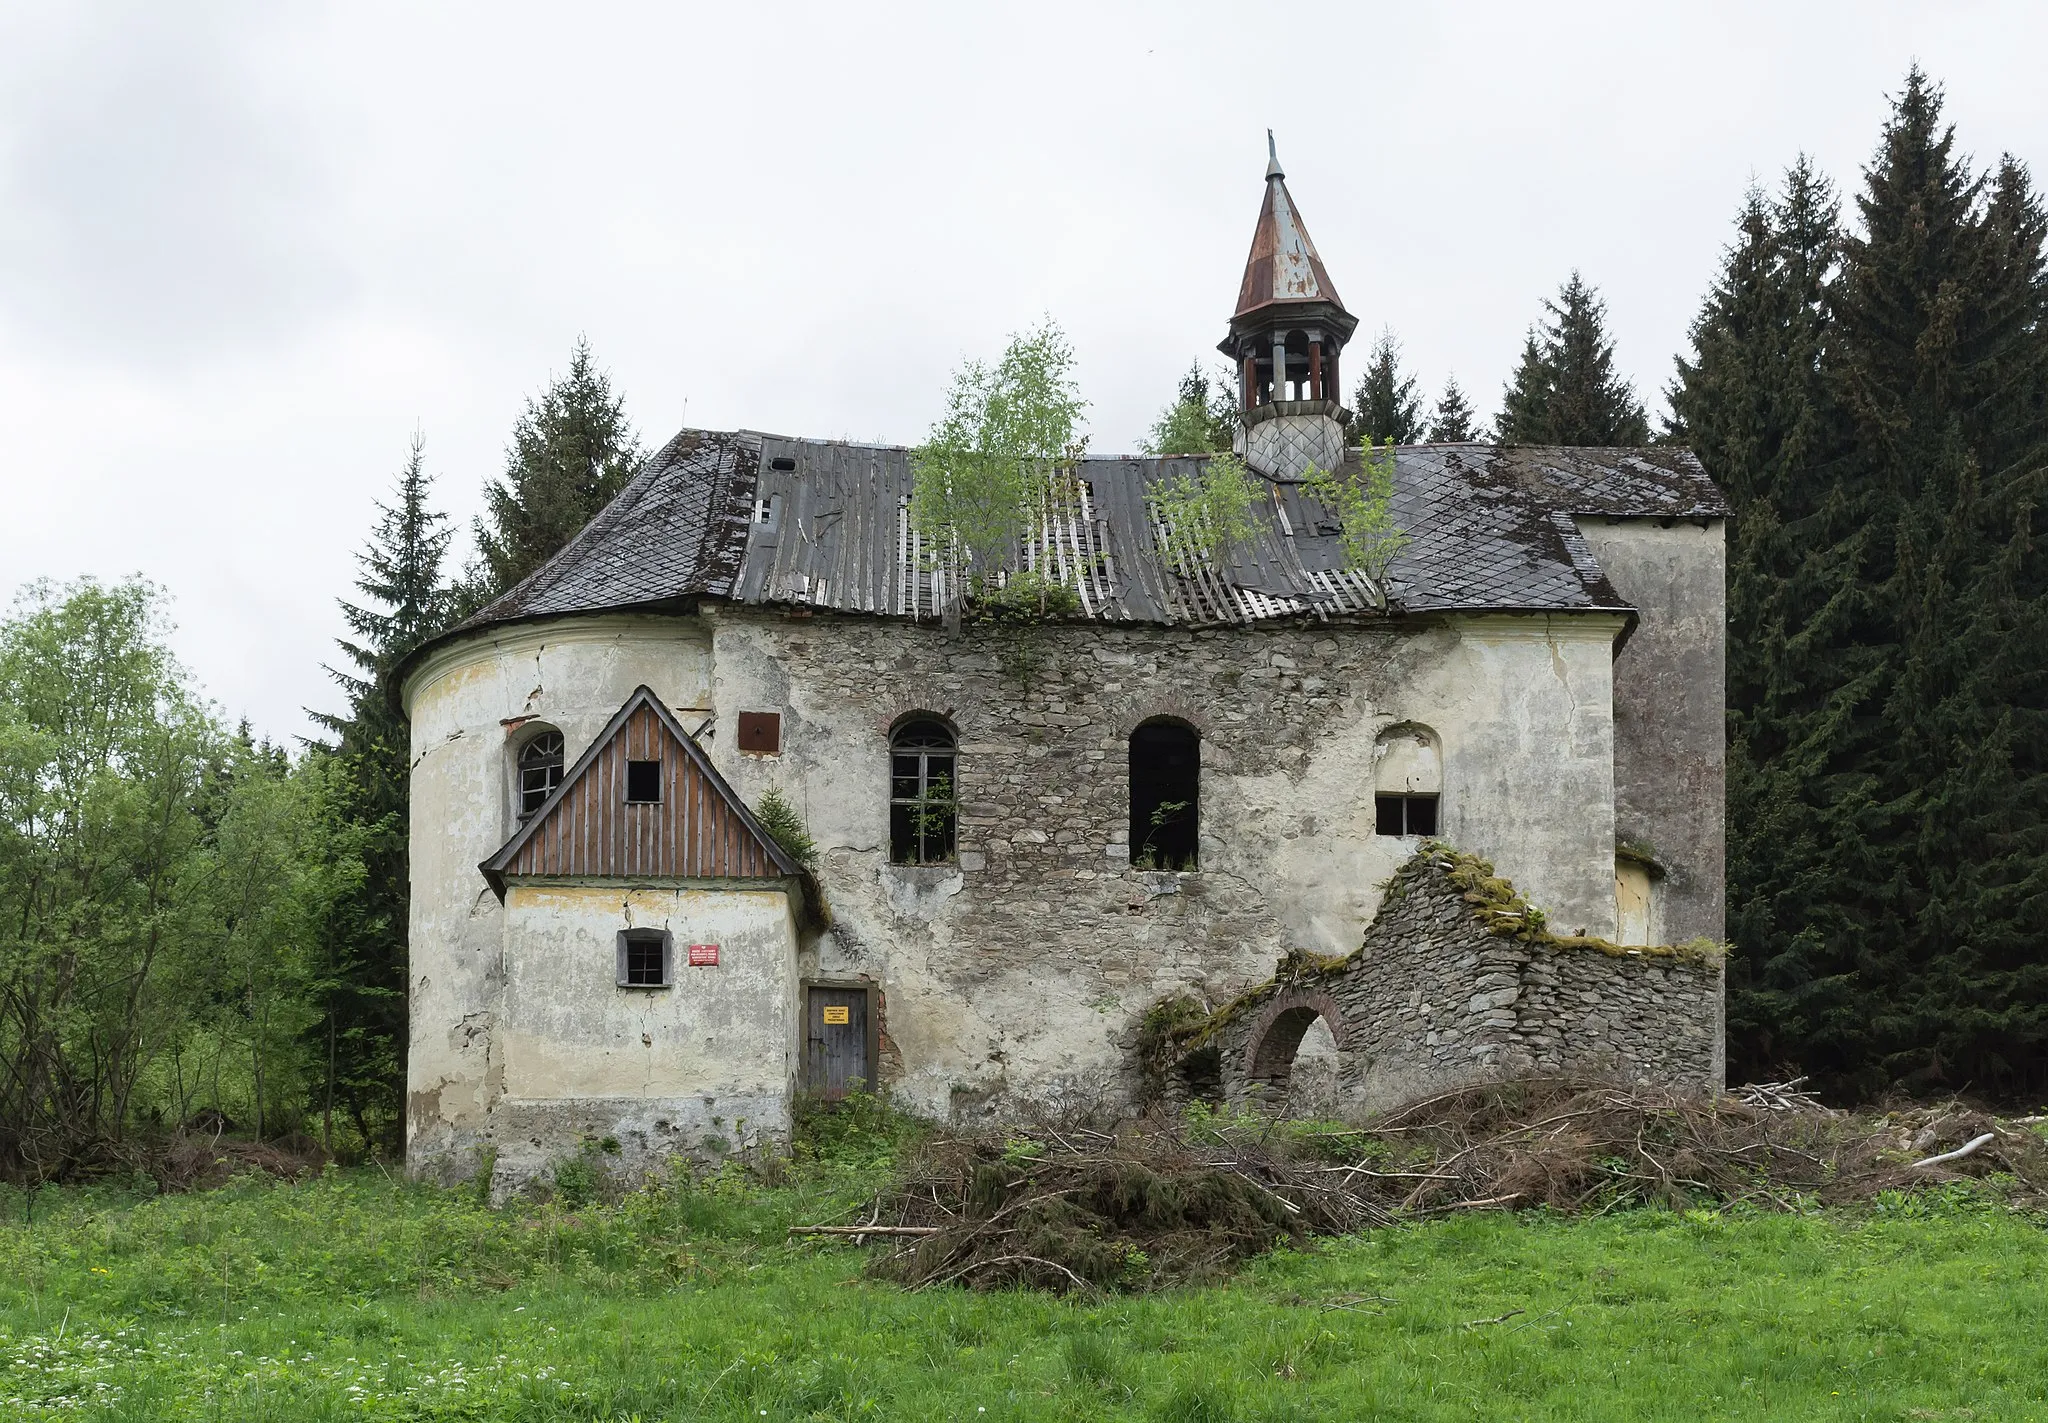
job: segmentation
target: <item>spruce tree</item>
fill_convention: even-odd
[[[1507,443],[1594,446],[1625,446],[1647,444],[1650,427],[1633,389],[1613,369],[1613,346],[1605,331],[1605,306],[1576,270],[1560,289],[1558,302],[1544,301],[1546,319],[1528,334],[1518,371],[1504,392],[1503,409],[1495,421],[1500,440]]]
[[[1729,1045],[1731,1075],[1770,1076],[1800,1033],[1784,988],[1785,966],[1807,924],[1802,894],[1829,871],[1830,833],[1809,796],[1810,750],[1829,734],[1831,705],[1812,691],[1831,677],[1831,650],[1805,633],[1826,624],[1842,586],[1841,565],[1824,553],[1832,540],[1823,508],[1836,422],[1819,366],[1826,329],[1825,286],[1838,250],[1835,198],[1803,158],[1789,171],[1776,201],[1754,188],[1746,197],[1721,271],[1691,332],[1694,355],[1678,359],[1669,436],[1691,447],[1727,496],[1736,516],[1729,527],[1727,594],[1728,801]]]
[[[1432,443],[1468,443],[1482,437],[1476,427],[1476,416],[1455,378],[1447,378],[1444,390],[1431,414],[1426,439]]]
[[[586,338],[578,338],[567,374],[553,381],[541,397],[530,399],[513,433],[504,477],[485,486],[486,514],[474,524],[478,555],[465,591],[465,612],[510,590],[568,542],[624,486],[639,458],[637,439],[625,417],[622,398],[614,393],[608,374],[597,367]]]
[[[451,595],[441,572],[453,531],[431,504],[432,481],[424,470],[422,438],[415,435],[391,503],[378,505],[379,517],[365,550],[359,555],[361,604],[341,601],[342,614],[352,636],[338,642],[351,667],[328,670],[349,697],[346,714],[314,713],[333,738],[325,749],[338,762],[338,813],[359,837],[365,877],[332,905],[322,929],[321,1017],[312,1046],[326,1070],[322,1106],[348,1114],[366,1139],[399,1130],[406,1028],[409,734],[391,678],[404,657],[444,627],[451,614]]]
[[[2008,163],[1989,189],[1956,151],[1939,92],[1916,67],[1899,98],[1858,203],[1862,231],[1846,240],[1828,357],[1852,444],[1840,484],[1846,538],[1859,553],[1859,599],[1841,637],[1845,672],[1863,679],[1851,727],[1835,741],[1839,765],[1857,778],[1839,819],[1846,921],[1858,924],[1853,940],[1833,943],[1823,969],[1853,964],[1856,992],[1816,994],[1817,1040],[1865,1085],[1902,1079],[2010,1092],[2048,1081],[2048,894],[2048,767],[2034,506],[2048,449],[2040,417],[2048,376],[2039,205],[2018,165]]]
[[[1352,433],[1368,444],[1411,444],[1421,436],[1420,399],[1415,393],[1416,379],[1402,369],[1399,343],[1390,331],[1383,331],[1369,352],[1366,368],[1355,390]]]
[[[1771,206],[1752,196],[1673,393],[1674,432],[1694,445],[1737,509],[1730,564],[1731,1069],[1806,1072],[1841,1093],[1870,1093],[1898,1083],[2020,1095],[2048,1084],[2048,764],[2048,609],[2035,508],[2048,453],[2048,287],[2043,280],[2041,209],[2023,169],[2008,160],[1987,185],[1955,151],[1938,93],[1917,69],[1908,75],[1856,204],[1861,228],[1834,244],[1825,187],[1801,164]]]

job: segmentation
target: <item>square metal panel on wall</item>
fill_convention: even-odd
[[[740,752],[763,755],[780,755],[781,719],[779,712],[741,711],[738,715],[736,746]]]

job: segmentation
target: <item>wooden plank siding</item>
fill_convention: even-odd
[[[636,706],[551,806],[541,810],[542,821],[501,867],[504,876],[678,879],[780,878],[784,874],[759,836],[651,706]],[[630,804],[626,801],[627,761],[660,761],[662,796],[660,803]]]

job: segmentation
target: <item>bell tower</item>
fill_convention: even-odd
[[[1344,458],[1346,414],[1340,404],[1339,355],[1358,323],[1343,306],[1289,194],[1270,130],[1265,193],[1229,334],[1218,349],[1238,367],[1241,422],[1236,448],[1249,466],[1274,479],[1297,480],[1310,464],[1331,470]]]

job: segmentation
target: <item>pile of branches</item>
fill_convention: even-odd
[[[1594,1212],[1648,1205],[1806,1210],[1993,1172],[2007,1173],[2013,1193],[2048,1206],[2048,1142],[2028,1125],[2001,1122],[1953,1104],[1876,1116],[1832,1113],[1792,1084],[1771,1084],[1743,1095],[1692,1096],[1570,1081],[1503,1083],[1432,1098],[1357,1130],[1242,1118],[1151,1118],[1107,1131],[1048,1125],[1008,1136],[949,1136],[929,1141],[910,1159],[905,1177],[848,1222],[797,1228],[797,1233],[887,1242],[873,1272],[917,1288],[950,1283],[1072,1291],[1140,1290],[1214,1279],[1278,1244],[1457,1212],[1547,1207],[1562,1212]]]

